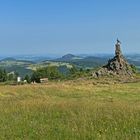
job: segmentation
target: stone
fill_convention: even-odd
[[[117,43],[115,45],[115,56],[111,59],[109,59],[107,64],[100,68],[98,71],[93,73],[93,77],[99,77],[107,75],[119,76],[132,77],[133,77],[134,72],[133,71],[131,66],[127,61],[123,55],[121,49],[121,43],[117,38]]]

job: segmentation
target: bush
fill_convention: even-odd
[[[61,74],[56,66],[49,66],[47,67],[38,69],[32,74],[31,81],[35,82],[40,83],[40,79],[43,78],[49,78],[47,79],[52,80],[61,79],[63,77],[62,74]]]

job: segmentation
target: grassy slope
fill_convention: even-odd
[[[136,140],[140,139],[140,83],[115,84],[110,85],[106,84],[99,84],[95,85],[92,81],[85,81],[87,82],[71,83],[73,82],[57,83],[50,83],[46,85],[5,86],[0,86],[0,139],[27,139],[56,140],[92,140],[96,139],[107,140]]]

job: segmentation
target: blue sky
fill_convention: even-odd
[[[64,54],[69,53],[80,54],[109,53],[114,53],[114,43],[118,37],[122,42],[122,49],[124,53],[140,53],[140,0],[0,0],[0,55],[32,54]]]

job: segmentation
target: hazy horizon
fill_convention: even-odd
[[[140,23],[140,11],[139,4],[140,6],[140,1],[136,0],[131,1],[127,0],[122,1],[120,0],[116,1],[108,0],[87,0],[89,1],[82,0],[78,1],[52,0],[45,1],[45,0],[38,1],[38,0],[23,1],[13,0],[7,0],[0,2],[0,46],[1,50],[0,52],[0,56],[4,55],[8,56],[19,55],[39,55],[56,54],[63,55],[68,53],[75,54],[114,54],[114,46],[118,37],[122,43],[122,52],[125,54],[140,54],[140,31],[139,27]]]
[[[114,55],[114,53],[65,53],[61,54],[10,54],[0,55],[0,59],[9,58],[28,58],[26,59],[34,57],[33,58],[41,57],[39,58],[49,58],[47,59],[51,58],[50,59],[63,57],[64,56],[70,54],[77,56],[86,57],[86,56],[101,57],[107,57],[111,56],[112,58]],[[140,56],[140,53],[123,53],[124,56],[138,56],[136,55]]]

